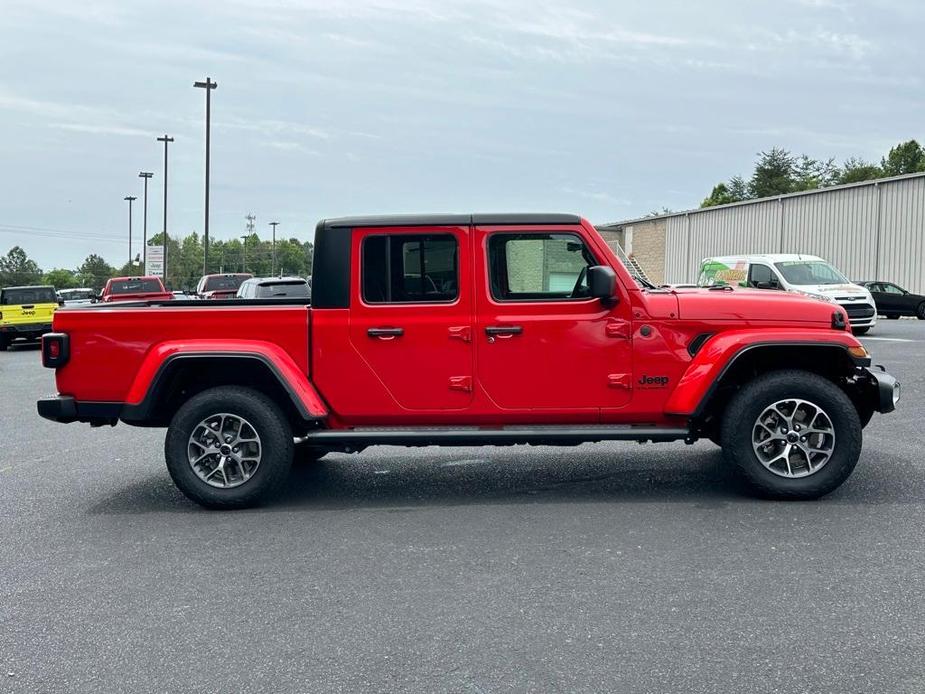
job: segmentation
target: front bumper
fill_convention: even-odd
[[[882,365],[874,367],[861,367],[862,375],[862,380],[866,381],[866,389],[873,401],[875,412],[886,413],[894,411],[901,397],[901,385],[894,377],[887,373]]]
[[[81,402],[70,396],[59,395],[42,398],[37,401],[37,411],[41,417],[60,423],[84,422],[94,426],[115,425],[119,420],[123,407],[122,403],[104,402]]]

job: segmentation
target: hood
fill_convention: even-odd
[[[831,326],[833,312],[841,310],[836,304],[794,292],[751,289],[729,288],[722,290],[712,289],[676,289],[679,307],[679,317],[683,320],[727,320],[747,323],[766,321],[804,325],[808,323]]]

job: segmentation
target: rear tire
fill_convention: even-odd
[[[177,487],[190,499],[207,508],[220,509],[246,508],[264,503],[277,493],[288,477],[293,457],[293,438],[290,424],[278,406],[265,395],[253,389],[234,386],[222,386],[203,391],[186,402],[179,408],[170,424],[165,441],[165,454],[168,470]]]
[[[788,500],[816,499],[836,489],[850,476],[859,459],[862,441],[862,427],[856,408],[846,394],[833,383],[812,372],[789,370],[769,373],[751,382],[738,392],[727,407],[722,427],[724,458],[754,494],[764,498]],[[774,418],[774,413],[791,411],[790,419]]]

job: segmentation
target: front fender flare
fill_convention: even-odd
[[[757,330],[738,330],[723,332],[708,339],[694,357],[665,404],[665,413],[671,415],[694,416],[699,413],[728,369],[742,356],[753,349],[778,347],[835,348],[847,350],[861,345],[851,333],[826,329],[761,329]]]

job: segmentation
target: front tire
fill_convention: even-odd
[[[165,441],[165,454],[168,470],[177,487],[190,499],[208,508],[219,509],[246,508],[264,503],[275,495],[287,479],[293,459],[293,438],[290,424],[278,406],[265,395],[253,389],[234,386],[222,386],[203,391],[182,405],[171,421]]]
[[[868,333],[871,328],[869,327],[860,327],[856,328],[852,328],[852,331],[854,335],[864,335]]]
[[[919,320],[925,320],[925,302],[923,302],[917,307],[916,315]]]
[[[791,500],[816,499],[836,489],[850,476],[859,459],[862,441],[862,426],[856,409],[846,394],[833,383],[812,372],[789,370],[769,373],[756,379],[741,389],[727,407],[722,427],[723,452],[726,459],[753,493],[764,498]]]

